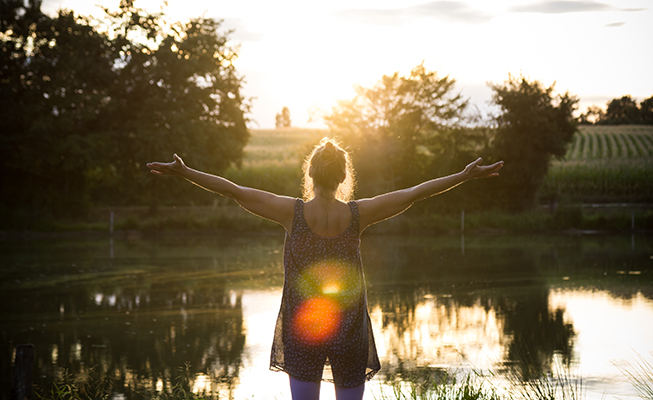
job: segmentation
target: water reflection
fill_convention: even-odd
[[[4,305],[0,325],[1,386],[8,386],[14,344],[30,342],[36,344],[35,380],[41,387],[62,376],[65,368],[77,376],[104,374],[115,378],[115,391],[136,399],[141,392],[171,388],[185,367],[190,391],[217,390],[225,398],[280,398],[287,383],[280,374],[267,371],[270,344],[283,280],[279,236],[242,237],[160,238],[155,240],[41,241],[0,242],[0,297]],[[468,235],[463,245],[458,237],[365,237],[362,250],[369,292],[369,305],[383,367],[377,382],[389,381],[397,374],[465,368],[490,368],[497,372],[513,370],[526,380],[536,372],[552,370],[554,362],[584,364],[601,345],[623,350],[615,342],[635,348],[653,334],[653,326],[633,323],[630,334],[604,334],[630,325],[620,318],[630,309],[629,322],[653,315],[652,244],[649,236],[638,237],[633,249],[631,237],[477,237]],[[606,352],[613,355],[597,360],[588,374],[589,381],[600,387],[613,360],[623,362],[629,355]],[[638,350],[645,355],[651,350],[642,345]],[[612,343],[599,340],[609,336]]]
[[[384,266],[371,274],[370,280],[377,289],[370,297],[372,304],[380,309],[378,317],[383,330],[396,332],[388,340],[389,354],[402,354],[398,359],[408,360],[416,366],[451,364],[453,360],[468,359],[478,363],[483,358],[503,362],[507,366],[518,368],[523,379],[528,379],[535,373],[550,370],[554,353],[560,353],[565,364],[571,361],[573,329],[572,325],[563,321],[564,308],[550,309],[548,271],[557,255],[545,247],[541,249],[521,246],[519,242],[496,247],[468,248],[465,255],[454,247],[417,246],[408,242],[402,246],[392,247],[375,246],[373,251],[378,257],[375,262]],[[404,286],[392,288],[398,282],[420,282],[422,287]],[[423,354],[418,354],[423,349],[431,349]],[[385,372],[392,373],[393,368],[387,368]],[[419,260],[433,260],[429,264]],[[426,326],[433,331],[424,331]]]

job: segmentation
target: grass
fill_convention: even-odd
[[[527,381],[520,385],[513,385],[511,389],[512,397],[527,400],[581,400],[585,398],[585,390],[582,381],[582,377],[573,373],[569,367],[558,362],[553,365],[554,371],[547,373],[541,373],[534,378]]]
[[[635,388],[640,398],[644,399],[653,400],[653,364],[640,354],[636,354],[636,363],[629,368],[622,367],[618,367]],[[653,357],[653,351],[649,354]]]
[[[281,227],[274,223],[252,215],[230,201],[212,206],[196,206],[160,207],[156,215],[149,214],[148,207],[95,208],[84,220],[61,220],[48,222],[33,228],[34,232],[62,232],[86,234],[93,231],[100,235],[108,235],[110,230],[110,214],[114,212],[114,232],[120,236],[135,231],[151,234],[166,232],[190,232],[213,231],[246,232],[281,232]],[[508,214],[493,210],[465,214],[465,232],[540,232],[574,230],[629,231],[633,228],[639,231],[653,229],[653,212],[645,207],[584,208],[579,205],[569,204],[559,204],[554,212],[536,209],[518,214]],[[424,214],[415,209],[409,211],[385,223],[372,226],[367,230],[371,233],[442,234],[461,232],[461,214]]]
[[[388,389],[381,389],[377,400],[535,400],[582,400],[584,396],[582,381],[569,374],[569,370],[565,369],[558,375],[544,374],[525,383],[514,376],[509,378],[507,388],[497,388],[493,374],[474,371],[462,376],[439,369],[425,368],[411,372],[392,376],[386,383]],[[51,389],[44,392],[37,389],[35,393],[40,400],[103,400],[111,398],[113,388],[111,379],[99,378],[96,374],[91,378],[76,379],[65,373],[63,379],[57,383],[53,383]],[[143,400],[211,400],[220,398],[219,394],[212,392],[195,393],[191,389],[193,382],[188,366],[180,372],[174,385],[167,389],[153,390],[138,394]]]
[[[42,391],[38,388],[34,391],[38,400],[107,400],[113,398],[113,381],[112,377],[107,375],[101,376],[91,369],[90,373],[79,377],[74,377],[65,370],[59,382],[53,382],[50,390]],[[175,384],[167,390],[153,390],[143,393],[139,393],[139,397],[145,400],[216,400],[220,398],[217,394],[204,392],[196,393],[191,390],[192,383],[192,379],[190,371],[190,367],[187,363],[186,366],[180,370]]]
[[[41,400],[108,400],[111,396],[113,389],[113,380],[108,376],[102,376],[92,368],[87,374],[74,377],[67,371],[64,371],[61,379],[57,382],[53,382],[51,387],[44,392],[36,388],[34,392],[37,398]]]
[[[424,369],[403,376],[391,378],[389,394],[381,390],[380,400],[500,400],[501,398],[496,390],[488,379],[488,375],[475,371],[460,378],[453,374],[437,369],[424,368]]]
[[[490,372],[473,371],[463,374],[438,368],[424,368],[408,372],[401,372],[389,377],[385,382],[387,389],[381,389],[377,400],[583,400],[586,395],[582,377],[558,360],[554,361],[551,372],[537,374],[527,380],[522,380],[515,370],[499,378]],[[111,398],[113,389],[112,379],[90,370],[87,374],[76,378],[65,372],[60,380],[44,391],[37,388],[34,392],[39,400],[105,400]],[[138,393],[139,398],[146,400],[211,400],[220,398],[219,394],[205,391],[198,393],[192,391],[193,381],[190,367],[187,363],[179,372],[174,385],[169,388],[160,390],[153,389],[143,393]],[[630,381],[641,399],[653,400],[653,364],[638,353],[635,364],[628,368],[617,366]]]

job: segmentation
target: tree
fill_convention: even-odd
[[[1,154],[2,198],[5,206],[27,208],[38,211],[44,209],[54,212],[81,211],[85,206],[88,198],[86,173],[98,162],[102,140],[98,137],[109,88],[113,80],[111,48],[107,36],[94,30],[87,20],[75,17],[72,13],[61,12],[56,18],[51,18],[40,12],[40,2],[2,2],[2,42],[1,55],[3,68],[0,77],[0,117],[3,121]]]
[[[603,119],[605,118],[605,113],[600,107],[592,105],[588,107],[587,111],[578,118],[578,123],[582,125],[590,125],[599,123]]]
[[[468,102],[453,91],[455,80],[447,76],[440,79],[436,72],[428,71],[423,64],[414,68],[408,76],[401,76],[397,73],[383,76],[381,80],[371,88],[356,87],[356,95],[352,100],[340,101],[331,114],[325,117],[325,121],[333,133],[351,150],[359,179],[359,188],[362,195],[374,195],[382,191],[410,185],[451,167],[468,141],[462,134],[461,123]]]
[[[113,43],[120,66],[116,70],[115,84],[111,95],[116,101],[111,105],[115,123],[107,125],[108,134],[114,138],[117,163],[111,164],[124,179],[119,183],[130,193],[148,192],[152,211],[156,210],[156,201],[164,193],[180,193],[180,188],[171,182],[152,180],[144,166],[146,160],[169,158],[176,151],[192,166],[219,174],[233,163],[239,164],[242,159],[243,149],[249,137],[245,115],[249,108],[247,103],[240,93],[242,82],[233,65],[238,53],[228,43],[228,36],[219,32],[221,22],[210,19],[194,19],[184,23],[169,24],[161,14],[148,14],[135,7],[132,0],[122,0],[118,13],[107,13],[112,26]],[[130,39],[138,36],[149,38],[145,43]]]
[[[275,120],[276,118],[276,120],[275,124],[276,128],[287,128],[291,127],[290,111],[287,107],[283,107],[283,108],[280,114],[276,114]]]
[[[642,124],[649,125],[653,125],[653,95],[647,99],[643,100],[640,104],[639,110],[640,112],[640,120]]]
[[[566,153],[566,149],[577,129],[577,124],[572,114],[579,99],[568,93],[553,95],[554,84],[547,88],[540,81],[529,81],[524,76],[516,77],[511,75],[504,84],[490,85],[494,92],[493,102],[500,107],[501,113],[496,117],[497,131],[493,146],[494,158],[505,160],[505,166],[502,171],[500,180],[495,183],[496,193],[494,197],[502,206],[514,211],[521,211],[534,205],[537,192],[548,171],[549,164],[552,157],[562,158]]]
[[[148,14],[133,6],[133,0],[122,0],[116,13],[107,13],[106,20],[96,21],[63,11],[53,19],[41,13],[39,1],[28,2],[3,0],[0,4],[2,19],[0,86],[0,116],[3,120],[2,139],[2,193],[5,207],[26,206],[58,212],[76,213],[81,210],[91,195],[100,201],[142,203],[145,198],[156,199],[165,191],[181,191],[170,183],[151,179],[144,165],[147,161],[169,157],[176,151],[194,166],[219,173],[233,163],[239,163],[248,137],[245,116],[250,105],[240,94],[241,80],[232,64],[238,53],[228,43],[228,35],[219,32],[220,22],[209,19],[195,19],[185,23],[168,23],[161,14]]]
[[[604,117],[600,123],[612,125],[635,124],[641,123],[640,112],[636,102],[632,99],[630,95],[626,95],[619,99],[614,99],[608,103],[606,112]]]

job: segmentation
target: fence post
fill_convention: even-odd
[[[30,400],[32,393],[32,370],[34,355],[34,347],[31,343],[24,345],[18,345],[15,347],[16,353],[12,379],[11,400]]]
[[[635,229],[635,216],[634,209],[631,209],[631,230],[634,231]]]
[[[464,208],[461,212],[461,230],[464,234],[465,228],[465,212]]]

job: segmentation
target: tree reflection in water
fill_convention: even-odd
[[[14,306],[6,309],[0,323],[2,337],[1,356],[3,360],[11,360],[13,345],[21,343],[34,343],[36,348],[35,383],[41,387],[49,387],[52,380],[61,379],[66,371],[81,379],[92,374],[113,377],[115,391],[137,399],[137,394],[155,390],[165,390],[175,385],[186,367],[190,380],[188,389],[232,392],[238,381],[246,335],[243,328],[242,292],[233,282],[252,281],[259,276],[261,265],[271,266],[270,257],[279,259],[266,242],[253,245],[228,240],[221,240],[217,249],[195,248],[187,243],[181,246],[186,256],[171,254],[158,245],[136,250],[125,249],[126,257],[113,259],[100,258],[93,251],[86,249],[90,255],[75,253],[47,245],[11,254],[3,260],[3,288],[9,290],[2,295],[5,303],[11,298]],[[11,375],[11,364],[3,362],[0,367],[3,387]],[[228,246],[247,246],[239,256],[236,251],[220,252],[220,248]],[[13,294],[8,282],[19,282],[19,288]],[[278,271],[274,270],[267,278],[274,277]],[[274,240],[274,248],[281,244]]]
[[[366,265],[374,264],[374,269],[368,269],[368,283],[371,287],[369,298],[373,317],[377,317],[384,331],[384,342],[386,364],[382,372],[391,377],[399,371],[418,370],[446,365],[474,364],[478,357],[493,359],[500,369],[517,368],[521,378],[526,379],[552,369],[555,354],[560,354],[565,364],[572,360],[573,326],[563,320],[564,308],[551,309],[549,302],[549,284],[544,275],[546,268],[539,259],[542,254],[518,246],[491,249],[468,248],[464,256],[459,246],[445,247],[406,242],[402,245],[390,247],[372,243],[366,250]]]
[[[35,382],[43,388],[67,370],[77,377],[90,375],[92,370],[115,377],[116,391],[136,400],[145,391],[166,389],[175,384],[187,362],[190,390],[219,390],[227,398],[240,391],[239,381],[267,373],[267,365],[249,366],[250,357],[264,363],[269,354],[264,334],[271,339],[278,304],[265,306],[275,314],[248,326],[247,294],[280,291],[283,281],[281,258],[283,236],[174,237],[151,240],[116,240],[113,254],[108,251],[107,241],[77,240],[0,242],[0,300],[5,305],[0,320],[0,387],[10,385],[12,351],[15,344],[33,343],[36,349]],[[640,247],[631,247],[631,237],[598,237],[587,240],[574,237],[467,237],[462,252],[461,237],[391,237],[369,235],[362,240],[363,259],[368,287],[368,302],[383,365],[381,381],[418,373],[439,376],[459,367],[515,371],[524,379],[552,369],[553,360],[573,363],[575,328],[567,318],[564,306],[551,306],[551,287],[595,289],[623,299],[639,296],[653,298],[650,256],[653,250],[653,238],[637,238]],[[246,356],[248,333],[260,352]],[[256,332],[245,332],[245,326],[256,327]],[[270,319],[268,332],[261,321]]]

